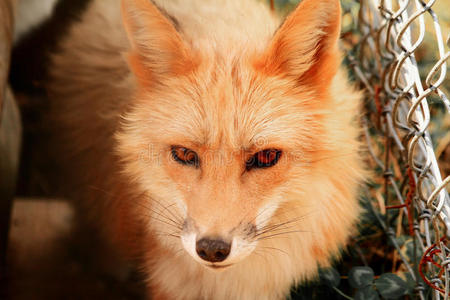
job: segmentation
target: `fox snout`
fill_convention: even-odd
[[[232,265],[242,260],[254,251],[256,245],[255,234],[256,230],[255,226],[243,222],[235,226],[222,230],[206,230],[206,228],[200,229],[203,226],[198,226],[192,218],[188,218],[184,225],[180,236],[184,248],[194,260],[203,265],[215,269],[224,268]]]
[[[231,243],[223,240],[219,238],[202,238],[196,242],[196,252],[200,258],[208,262],[212,262],[212,263],[224,261],[228,256],[230,252],[231,248]]]

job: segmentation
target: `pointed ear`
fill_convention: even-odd
[[[131,49],[128,55],[128,61],[131,68],[140,83],[147,87],[151,82],[160,80],[164,77],[175,76],[193,69],[193,60],[190,55],[190,50],[188,46],[184,41],[172,22],[149,0],[122,0],[122,4],[121,8],[123,21],[128,38],[131,44]]]
[[[327,87],[338,70],[340,63],[340,53],[338,47],[338,42],[340,31],[341,10],[339,0],[303,0],[291,14],[287,17],[285,21],[277,31],[268,47],[262,57],[257,60],[256,68],[267,74],[282,76],[294,79],[300,84],[307,85]]]

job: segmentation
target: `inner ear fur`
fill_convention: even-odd
[[[166,77],[179,75],[193,69],[194,63],[190,49],[170,20],[149,0],[122,0],[121,4],[122,18],[127,35],[131,45],[131,48],[127,55],[128,62],[132,71],[141,83],[147,85],[154,81],[158,81]]]

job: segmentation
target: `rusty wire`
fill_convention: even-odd
[[[446,114],[450,114],[450,102],[442,85],[447,77],[447,63],[450,57],[450,51],[446,50],[438,18],[432,7],[436,2],[446,0],[430,0],[426,2],[419,0],[361,0],[356,23],[359,37],[348,57],[356,78],[366,90],[369,110],[363,122],[365,137],[369,152],[376,167],[382,170],[383,183],[384,212],[385,218],[378,217],[383,229],[394,246],[407,271],[416,282],[415,291],[419,299],[425,299],[424,287],[419,278],[433,289],[433,299],[448,299],[450,287],[450,251],[449,247],[450,229],[450,199],[447,188],[450,182],[450,175],[442,178],[439,164],[435,154],[429,130],[432,117],[430,113],[431,100],[442,103]],[[420,261],[410,261],[402,254],[395,238],[394,221],[389,218],[389,210],[401,210],[408,223],[406,232],[414,238],[414,243],[422,253]],[[439,53],[433,66],[424,76],[420,69],[422,62],[416,52],[424,42],[425,37],[432,40]],[[430,17],[432,25],[428,26],[425,21],[425,16]],[[393,171],[394,166],[400,171],[400,175]],[[375,148],[374,144],[382,144],[383,147]]]

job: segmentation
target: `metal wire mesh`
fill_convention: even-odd
[[[450,175],[442,179],[443,174],[434,151],[430,130],[435,118],[442,118],[450,116],[450,102],[446,95],[444,86],[450,51],[446,52],[439,21],[433,7],[438,0],[423,1],[419,0],[360,0],[359,5],[359,12],[353,29],[359,36],[351,43],[354,48],[349,49],[348,58],[356,78],[364,86],[367,93],[367,114],[363,121],[365,137],[373,165],[382,179],[379,187],[367,187],[366,195],[379,201],[368,202],[395,249],[404,269],[416,283],[415,292],[420,299],[425,299],[427,285],[432,288],[433,299],[448,299],[450,287],[450,241],[450,198],[447,189],[450,182]],[[418,53],[426,38],[436,48],[438,53],[433,66],[428,70],[424,70],[421,59]],[[402,231],[411,236],[414,243],[414,252],[413,259],[405,256],[396,238]],[[442,114],[433,116],[430,112],[430,107],[441,107]],[[425,17],[432,19],[427,24]]]

